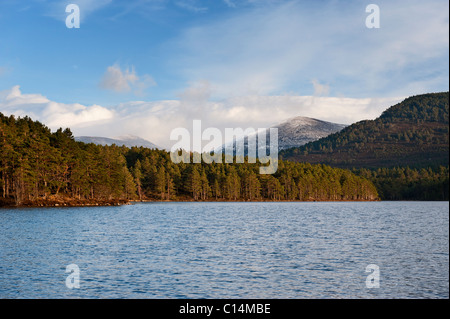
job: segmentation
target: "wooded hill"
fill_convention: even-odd
[[[259,200],[378,200],[377,190],[371,182],[347,170],[321,165],[280,161],[275,175],[258,175],[260,164],[193,164],[173,164],[167,151],[132,147],[105,146],[75,142],[70,129],[62,129],[52,132],[44,125],[27,117],[22,118],[8,117],[0,113],[0,206],[9,204],[22,205],[44,205],[57,202],[71,205],[101,203],[112,201],[140,199],[173,200],[228,200],[232,201]]]
[[[281,159],[313,163],[321,163],[344,168],[367,168],[376,169],[382,167],[391,168],[400,166],[405,167],[418,168],[429,167],[436,168],[449,165],[449,92],[419,95],[408,98],[402,102],[389,108],[378,119],[361,121],[351,125],[336,133],[300,147],[281,151],[280,155]]]
[[[410,97],[400,103],[389,108],[377,119],[358,122],[347,127],[339,132],[300,147],[281,151],[279,156],[284,159],[303,162],[328,164],[334,167],[352,168],[353,172],[372,181],[375,185],[382,199],[393,200],[449,200],[449,92],[427,94]]]

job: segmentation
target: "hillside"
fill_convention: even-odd
[[[418,95],[410,97],[386,110],[380,117],[374,120],[366,120],[351,125],[338,132],[300,147],[288,149],[280,152],[280,158],[300,162],[321,163],[343,168],[368,168],[372,169],[382,167],[391,168],[399,166],[408,166],[413,168],[448,166],[449,162],[449,92]]]

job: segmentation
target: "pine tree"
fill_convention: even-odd
[[[160,166],[157,171],[156,180],[156,191],[159,195],[161,200],[163,200],[165,199],[166,191],[166,172],[164,166]]]
[[[142,166],[140,160],[137,160],[132,170],[132,172],[136,186],[138,195],[139,196],[139,200],[142,200],[142,195],[143,197],[142,190],[142,177],[143,179],[142,172]]]
[[[208,199],[210,195],[211,191],[207,177],[205,172],[202,168],[201,177],[200,175],[201,183],[201,199],[204,200]]]
[[[196,201],[200,199],[202,191],[202,182],[200,173],[198,171],[197,164],[194,164],[190,165],[190,171],[188,171],[185,186],[185,190],[189,193],[191,194],[192,198]]]
[[[124,195],[125,199],[127,199],[131,200],[136,198],[136,184],[135,184],[133,175],[130,172],[126,166],[123,167],[124,183]]]

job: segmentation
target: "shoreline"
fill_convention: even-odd
[[[115,206],[130,205],[130,200],[94,200],[60,199],[54,199],[44,200],[40,200],[32,201],[26,201],[18,206],[13,200],[0,200],[0,209],[5,208],[31,208],[64,207],[98,207]]]
[[[302,200],[304,201],[296,200],[240,200],[196,200],[181,199],[179,200],[114,200],[92,201],[77,201],[76,203],[71,201],[63,202],[59,201],[57,202],[51,201],[47,202],[41,201],[37,203],[27,202],[21,205],[15,205],[14,203],[6,204],[3,202],[0,206],[0,210],[3,208],[7,209],[16,208],[52,208],[50,207],[58,208],[81,207],[97,207],[120,206],[137,204],[142,203],[315,203],[321,203],[358,202],[397,202],[394,200],[379,200],[381,199],[373,200]],[[419,200],[397,200],[400,201],[408,201],[413,202]]]

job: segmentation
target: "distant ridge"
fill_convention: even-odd
[[[109,146],[114,144],[118,146],[122,146],[123,145],[130,148],[133,147],[143,147],[153,149],[160,149],[160,147],[149,141],[134,135],[124,135],[126,136],[121,136],[113,138],[102,137],[90,136],[83,136],[75,137],[76,141],[87,143],[93,143],[99,145],[109,145]]]
[[[312,118],[300,116],[291,118],[271,128],[278,128],[278,151],[294,147],[298,147],[327,136],[331,134],[340,131],[348,125],[333,123]],[[242,138],[233,143],[233,151],[241,152],[242,143]],[[244,138],[244,154],[248,155],[248,135]],[[266,136],[267,146],[269,142],[269,130],[267,130]],[[225,147],[231,145],[231,142],[222,146],[222,151],[225,152]],[[267,154],[269,151],[269,147],[267,147]]]

